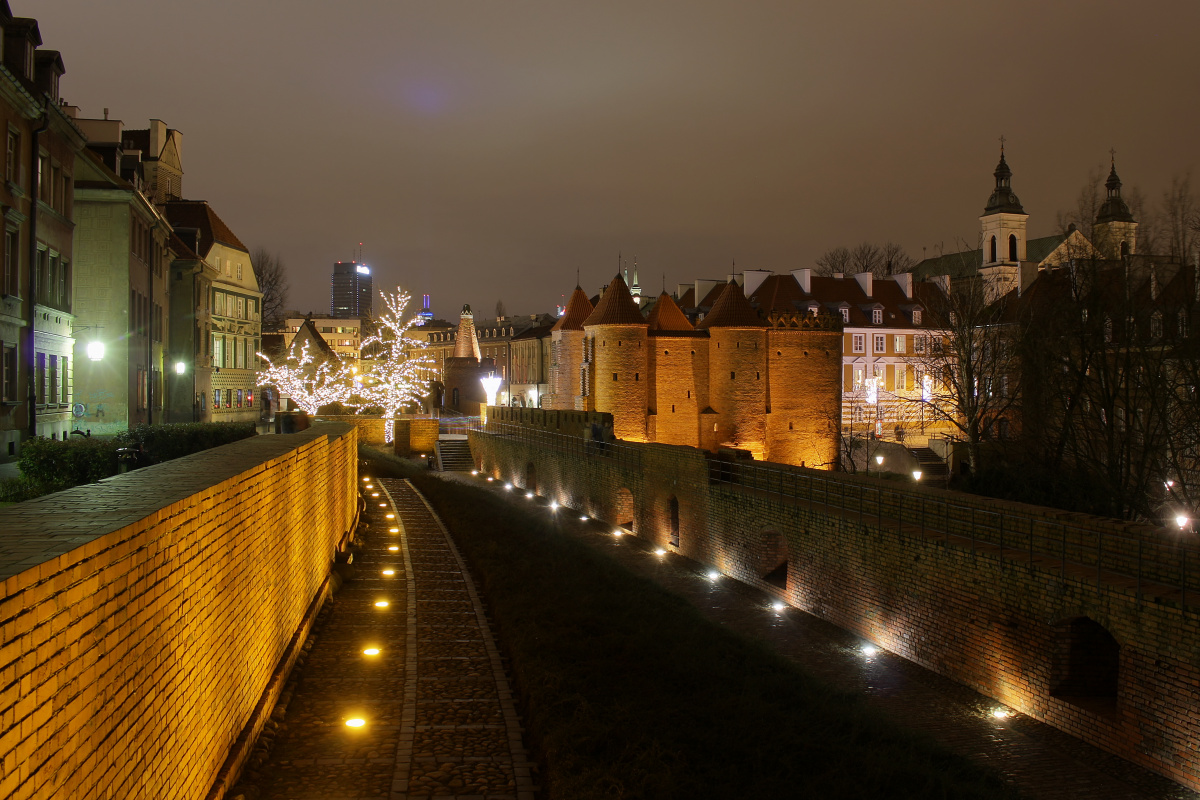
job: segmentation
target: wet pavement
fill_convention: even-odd
[[[354,576],[329,601],[288,687],[287,699],[272,717],[278,724],[277,738],[265,762],[247,773],[238,789],[263,800],[452,798],[532,800],[536,790],[504,667],[491,635],[483,607],[459,555],[436,516],[406,481],[362,481],[367,505],[359,531],[366,544],[354,560]]]

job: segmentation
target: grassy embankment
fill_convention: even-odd
[[[770,649],[707,620],[687,602],[627,570],[602,553],[556,532],[544,511],[512,504],[484,488],[453,484],[374,451],[364,450],[373,475],[411,478],[441,516],[481,582],[501,646],[511,660],[527,726],[547,766],[543,779],[550,797],[574,800],[597,798],[845,798],[1015,798],[999,778],[922,736],[906,732],[866,707],[860,699],[828,687]]]

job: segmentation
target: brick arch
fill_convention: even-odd
[[[1051,695],[1069,703],[1095,711],[1115,711],[1120,675],[1120,643],[1102,624],[1087,616],[1081,615],[1063,619],[1052,625],[1053,644],[1050,691]]]

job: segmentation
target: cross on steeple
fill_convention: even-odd
[[[1110,148],[1110,156],[1111,162],[1110,160],[1111,165],[1115,167],[1115,148]]]
[[[1006,137],[1002,134],[999,139],[1001,146],[1001,153],[1003,156],[1005,147]]]

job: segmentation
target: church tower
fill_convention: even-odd
[[[1096,246],[1106,258],[1115,259],[1136,253],[1136,233],[1138,225],[1121,195],[1121,182],[1115,170],[1115,154],[1106,185],[1107,196],[1097,215],[1093,233]]]
[[[980,218],[982,238],[982,260],[980,273],[985,283],[985,293],[989,301],[1002,296],[1019,285],[1020,263],[1026,260],[1027,235],[1026,230],[1028,217],[1011,187],[1012,172],[1006,162],[1002,141],[1000,160],[994,172],[995,187]]]

